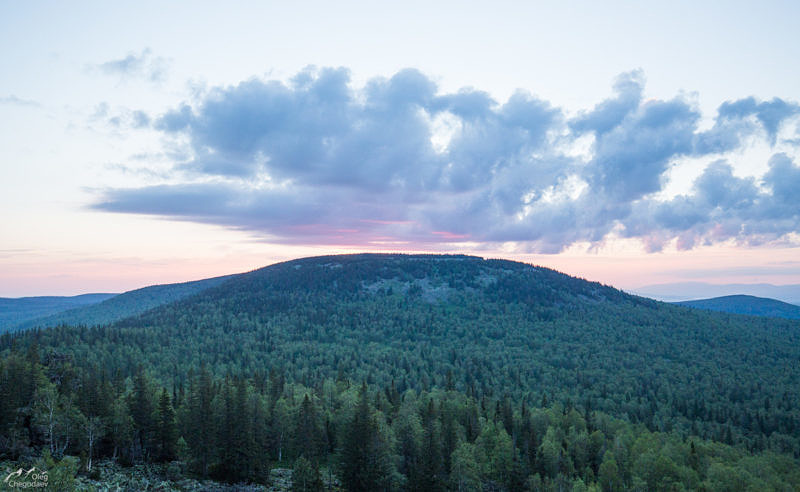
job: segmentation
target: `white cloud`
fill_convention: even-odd
[[[783,183],[794,183],[798,171],[791,154],[774,152],[775,146],[793,146],[777,138],[798,114],[798,104],[778,99],[763,102],[750,97],[724,103],[712,125],[706,125],[695,101],[681,96],[666,100],[643,99],[644,74],[640,71],[620,75],[614,84],[614,96],[569,119],[561,109],[519,90],[503,103],[474,88],[443,94],[429,77],[411,68],[389,77],[369,79],[361,88],[352,88],[349,70],[341,68],[308,68],[286,82],[253,78],[233,86],[213,87],[194,103],[185,103],[156,118],[130,113],[129,124],[150,123],[166,137],[188,142],[189,155],[174,164],[173,178],[159,185],[128,189],[107,189],[95,208],[117,212],[151,214],[242,229],[286,243],[307,244],[339,242],[375,244],[397,241],[426,244],[459,242],[516,244],[529,251],[558,252],[576,243],[601,244],[608,235],[639,239],[653,252],[675,241],[680,249],[732,240],[753,244],[790,237],[800,226],[797,201]],[[772,150],[765,158],[763,177],[737,175],[729,161],[755,141]]]

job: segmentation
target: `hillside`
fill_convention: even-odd
[[[140,314],[150,309],[186,298],[207,289],[221,284],[232,276],[222,276],[213,278],[180,283],[150,286],[126,292],[89,305],[62,310],[54,314],[30,318],[15,325],[13,329],[29,329],[35,327],[49,327],[61,324],[93,326],[110,323],[132,316]]]
[[[733,295],[706,299],[684,301],[676,303],[688,307],[738,314],[795,319],[800,319],[800,306],[783,302],[778,300],[745,295]]]
[[[99,293],[74,296],[46,296],[15,298],[0,298],[0,333],[14,329],[27,321],[51,315],[72,309],[99,303],[115,296],[116,294]]]
[[[185,437],[183,451],[194,473],[230,481],[263,479],[264,462],[230,455],[232,449],[253,449],[247,456],[298,466],[307,442],[317,442],[312,460],[324,459],[346,483],[354,483],[345,464],[358,425],[374,425],[375,445],[387,454],[378,473],[401,489],[438,490],[455,479],[500,490],[522,490],[514,483],[606,484],[604,488],[664,489],[668,483],[688,489],[724,490],[729,476],[756,489],[789,490],[800,483],[800,366],[800,325],[797,321],[737,316],[665,304],[537,266],[465,256],[405,255],[345,255],[294,260],[232,277],[224,283],[113,324],[94,328],[59,327],[0,337],[0,351],[8,360],[4,367],[26,367],[23,360],[41,359],[43,371],[57,375],[78,369],[74,400],[93,412],[129,411],[141,435],[153,436],[124,449],[129,460],[153,459],[161,451],[148,418],[159,405],[168,413],[173,401],[178,436]],[[424,443],[436,443],[434,470],[420,470]],[[495,460],[501,442],[509,442],[503,469]],[[105,410],[96,410],[93,401],[105,392],[111,395]],[[248,421],[247,436],[236,434],[236,419]],[[113,439],[103,444],[105,457],[118,450]],[[356,441],[374,443],[362,434]]]
[[[292,380],[314,383],[343,371],[352,380],[387,386],[394,379],[401,388],[445,387],[449,373],[456,388],[494,397],[508,394],[516,398],[547,395],[560,401],[590,402],[593,407],[657,428],[700,427],[709,436],[729,424],[736,439],[761,448],[758,414],[767,398],[786,416],[771,421],[771,429],[787,434],[786,449],[799,452],[798,438],[788,420],[792,404],[800,402],[800,370],[795,363],[800,355],[800,329],[797,322],[741,318],[664,304],[543,268],[509,261],[462,256],[353,255],[302,259],[278,264],[231,278],[229,282],[95,331],[93,344],[79,343],[74,329],[42,332],[39,342],[73,352],[77,359],[109,371],[131,372],[140,361],[159,376],[173,379],[204,362],[216,374],[252,372],[266,368],[280,369]],[[124,347],[129,356],[122,360],[114,355]]]

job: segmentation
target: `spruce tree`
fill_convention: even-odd
[[[443,463],[441,446],[442,442],[441,435],[441,429],[433,399],[429,399],[423,418],[423,426],[424,430],[422,442],[421,457],[421,473],[419,474],[420,482],[418,485],[418,490],[425,491],[434,491],[443,490],[445,485],[443,471]]]
[[[216,446],[216,431],[214,414],[212,405],[215,392],[210,372],[205,365],[201,365],[199,373],[194,379],[190,380],[189,394],[187,400],[188,407],[185,412],[185,421],[182,427],[183,436],[187,443],[192,461],[193,468],[202,476],[207,477],[213,460],[213,453]]]
[[[254,462],[256,453],[254,436],[253,431],[254,427],[252,409],[248,404],[249,398],[249,389],[245,378],[237,378],[234,391],[232,413],[229,417],[233,424],[232,442],[233,446],[235,467],[235,475],[238,480],[248,480],[252,478],[254,473]]]
[[[313,461],[317,460],[321,456],[324,451],[324,438],[315,406],[307,393],[303,399],[299,407],[293,436],[293,449],[295,456],[304,456]]]
[[[153,420],[154,404],[152,400],[152,394],[148,379],[141,365],[138,369],[133,381],[134,385],[132,394],[129,402],[130,414],[133,420],[134,428],[134,439],[139,451],[135,454],[142,458],[147,459],[150,452],[152,438],[152,434],[154,425]]]
[[[377,421],[371,411],[369,404],[366,383],[361,388],[359,399],[352,418],[345,433],[340,462],[340,478],[349,492],[371,492],[389,489],[391,471],[387,446],[379,432]]]
[[[172,405],[170,397],[166,389],[163,387],[159,399],[157,417],[157,427],[156,431],[159,450],[159,461],[169,461],[175,459],[175,446],[177,437],[177,433],[175,421],[175,412]]]

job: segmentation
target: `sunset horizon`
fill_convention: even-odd
[[[449,492],[800,491],[800,2],[787,0],[563,1],[278,1],[141,0],[136,2],[0,0],[0,454],[0,490],[155,490],[167,492]]]
[[[328,23],[286,7],[259,5],[219,12],[210,4],[198,4],[178,37],[165,27],[185,13],[179,2],[167,7],[144,35],[133,28],[143,9],[44,4],[4,6],[0,111],[3,115],[0,197],[6,220],[0,232],[0,296],[61,295],[132,288],[244,271],[284,260],[320,254],[368,251],[464,253],[536,263],[626,289],[663,282],[800,284],[800,217],[794,191],[800,187],[800,71],[775,60],[796,60],[797,46],[781,9],[693,7],[688,18],[665,6],[607,9],[587,3],[578,8],[525,6],[515,18],[502,9],[465,9],[447,37],[440,36],[452,6],[444,2],[419,16],[401,8],[387,14],[359,4],[363,21],[323,4],[316,6]],[[545,40],[579,31],[595,34],[591,43],[544,45]],[[383,32],[371,45],[358,43],[364,29]],[[750,44],[735,33],[746,26],[754,32]],[[676,29],[683,35],[665,44],[666,35]],[[237,19],[239,30],[228,30],[225,19]],[[480,27],[484,44],[467,34]],[[629,43],[625,31],[635,32],[638,43]]]

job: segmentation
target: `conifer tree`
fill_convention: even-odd
[[[312,461],[317,460],[324,451],[324,436],[319,421],[316,406],[306,393],[298,409],[295,429],[293,435],[293,447],[295,456],[304,456]]]
[[[364,383],[360,391],[359,399],[348,427],[345,433],[340,461],[340,471],[341,479],[349,492],[369,492],[387,490],[390,484],[391,472],[387,446],[379,432],[377,423],[369,405],[366,383]]]
[[[152,438],[152,433],[154,429],[153,415],[154,411],[154,404],[152,400],[152,394],[149,382],[143,368],[140,365],[133,380],[133,392],[129,402],[130,414],[133,420],[134,440],[137,447],[136,455],[145,459],[149,456]]]
[[[423,418],[423,424],[424,430],[421,453],[421,468],[419,476],[418,490],[435,492],[444,488],[443,463],[441,445],[441,429],[433,399],[429,399]]]
[[[177,434],[175,419],[175,412],[172,405],[170,397],[166,389],[163,387],[159,398],[156,427],[157,425],[157,438],[159,450],[159,461],[169,461],[175,458],[175,449]]]
[[[214,387],[210,372],[205,365],[201,365],[199,372],[194,379],[190,380],[189,394],[186,403],[187,407],[183,413],[184,417],[182,428],[183,436],[188,446],[194,469],[202,476],[208,476],[213,458],[213,452],[216,447],[215,440],[216,429],[212,403],[214,399]]]
[[[229,418],[232,422],[232,439],[234,462],[234,475],[240,480],[248,480],[252,478],[254,473],[254,461],[257,453],[253,431],[254,424],[251,408],[248,404],[249,396],[248,384],[244,378],[236,378],[233,400],[232,413]]]

